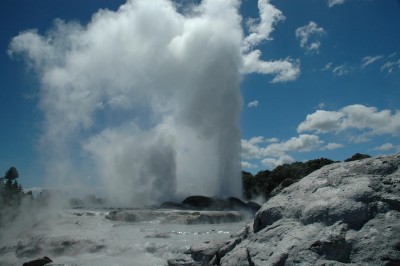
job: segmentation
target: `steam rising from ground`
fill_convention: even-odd
[[[256,72],[276,75],[272,82],[294,80],[299,74],[299,65],[289,59],[272,62],[260,61],[261,51],[251,49],[263,40],[268,40],[274,24],[285,17],[265,0],[259,0],[260,21],[252,20],[249,37],[245,37],[241,26],[242,18],[238,13],[239,1],[206,0],[190,9],[186,8],[184,14],[178,12],[174,3],[166,0],[130,0],[116,11],[99,10],[87,25],[57,20],[51,30],[43,36],[34,30],[23,32],[11,41],[9,53],[22,55],[40,79],[40,107],[45,115],[41,144],[48,167],[48,175],[54,184],[81,184],[86,177],[100,178],[108,195],[121,204],[140,206],[191,194],[230,196],[241,196],[239,118],[241,107],[239,84],[242,73]],[[96,184],[95,178],[88,183]]]

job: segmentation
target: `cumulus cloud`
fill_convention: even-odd
[[[316,135],[302,134],[298,136],[290,138],[289,140],[279,142],[279,140],[274,138],[270,139],[265,139],[260,136],[252,138],[248,140],[242,139],[241,145],[242,149],[242,158],[249,159],[259,159],[265,165],[271,168],[274,168],[279,165],[286,163],[290,163],[295,160],[287,153],[294,152],[307,152],[319,149],[324,142]]]
[[[242,161],[241,164],[242,169],[254,169],[258,167],[256,164],[254,164],[244,161]]]
[[[300,40],[300,46],[305,49],[306,49],[307,52],[318,52],[321,45],[319,38],[327,32],[321,27],[318,27],[317,23],[310,21],[307,25],[297,28],[295,32],[296,37]]]
[[[328,5],[329,7],[333,7],[333,6],[342,4],[347,0],[328,0]]]
[[[323,143],[317,135],[302,134],[297,137],[293,137],[288,140],[284,142],[276,143],[271,144],[262,149],[261,150],[261,155],[266,156],[283,155],[287,152],[295,151],[298,152],[305,152],[310,151],[318,147]]]
[[[287,164],[291,163],[295,161],[291,156],[284,154],[286,155],[283,155],[278,158],[266,158],[261,161],[264,165],[271,169],[273,169],[280,165]]]
[[[293,80],[299,73],[298,65],[287,59],[269,62],[260,60],[261,53],[251,48],[268,39],[275,23],[283,19],[282,13],[265,0],[259,0],[260,20],[252,25],[250,35],[245,37],[241,25],[242,17],[238,14],[239,1],[206,0],[195,6],[187,6],[184,13],[179,12],[173,2],[165,0],[130,0],[116,11],[98,10],[87,25],[57,20],[45,36],[34,30],[25,31],[12,39],[8,51],[12,57],[21,56],[36,74],[40,82],[40,108],[44,114],[41,142],[49,176],[53,182],[70,183],[72,179],[84,176],[98,176],[110,197],[128,206],[150,204],[182,195],[194,194],[215,195],[241,195],[239,115],[242,103],[239,91],[239,83],[242,74],[255,72],[274,75],[273,82]]]
[[[285,20],[285,17],[280,10],[279,11],[276,7],[269,3],[269,0],[259,0],[258,3],[259,15],[259,19],[252,19],[248,20],[248,24],[250,33],[244,40],[243,45],[243,50],[247,51],[251,50],[255,46],[257,46],[261,42],[265,40],[272,40],[271,33],[273,32],[275,24],[281,21]]]
[[[274,26],[279,22],[284,20],[285,18],[281,11],[272,5],[269,0],[258,0],[259,15],[260,19],[250,19],[247,24],[248,24],[250,34],[244,38],[242,45],[243,61],[243,65],[241,71],[244,74],[254,73],[267,74],[271,74],[275,75],[271,83],[274,83],[292,81],[298,78],[300,74],[300,64],[298,60],[294,60],[289,58],[275,61],[266,61],[260,58],[262,54],[260,50],[252,49],[264,41],[268,41],[272,40],[271,34],[274,30]]]
[[[386,144],[383,144],[380,146],[374,148],[373,150],[382,151],[386,151],[395,149],[395,146],[393,144],[389,143],[384,143]]]
[[[259,103],[259,101],[255,100],[256,101],[249,102],[247,106],[250,108],[254,108],[258,107]]]
[[[364,68],[368,66],[369,65],[370,65],[383,58],[383,56],[381,55],[377,56],[367,56],[362,59],[362,63],[361,67]]]
[[[383,110],[379,111],[376,107],[369,107],[358,104],[353,104],[345,107],[337,111],[332,111],[318,110],[312,114],[307,115],[306,120],[299,125],[297,129],[298,133],[307,132],[323,133],[334,132],[340,132],[351,129],[360,131],[363,134],[358,134],[357,140],[353,139],[358,142],[367,140],[368,136],[379,135],[385,135],[398,136],[400,133],[400,112],[397,110],[393,112],[389,110]]]
[[[344,147],[342,144],[336,143],[329,143],[320,149],[325,150],[332,150]]]
[[[244,74],[253,73],[267,74],[271,74],[275,75],[271,83],[274,83],[292,81],[298,78],[300,74],[300,62],[297,60],[293,60],[289,58],[284,60],[270,61],[264,61],[260,59],[261,51],[255,50],[243,56],[243,67],[242,71]]]

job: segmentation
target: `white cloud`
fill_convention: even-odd
[[[260,59],[261,53],[258,49],[247,54],[243,55],[243,67],[242,72],[246,74],[252,73],[269,74],[274,74],[275,76],[271,82],[274,83],[292,81],[298,78],[300,74],[300,65],[299,61],[295,61],[291,59],[280,60],[274,61],[264,61]]]
[[[265,61],[261,59],[261,51],[254,48],[263,42],[261,41],[272,40],[271,33],[273,32],[275,24],[285,19],[281,11],[269,3],[269,0],[259,0],[258,3],[259,13],[260,19],[252,19],[248,21],[248,23],[250,34],[243,39],[241,50],[242,48],[243,64],[241,71],[244,74],[255,73],[276,75],[271,82],[274,83],[292,81],[298,78],[300,74],[300,62],[289,58],[275,61]]]
[[[280,165],[287,164],[291,163],[295,161],[291,156],[284,154],[286,155],[283,155],[278,158],[266,158],[261,161],[263,164],[271,169],[273,169]]]
[[[277,143],[278,139],[274,138],[270,139],[265,139],[262,137],[254,137],[248,140],[242,139],[241,145],[242,149],[242,157],[248,159],[253,159],[267,157],[276,157],[281,156],[288,152],[305,152],[313,150],[319,147],[323,143],[317,135],[302,134],[297,137],[293,137],[286,141],[278,142]],[[260,146],[265,143],[269,143],[264,147]]]
[[[392,150],[396,148],[395,147],[393,144],[389,143],[386,143],[382,145],[374,148],[373,150],[384,151]]]
[[[269,145],[264,149],[262,150],[262,154],[266,156],[272,156],[275,154],[280,154],[291,151],[301,152],[305,152],[310,151],[316,148],[323,143],[317,135],[302,134],[297,137],[291,137],[288,141],[279,143],[274,143]]]
[[[254,108],[258,107],[259,103],[256,99],[255,101],[249,102],[247,106],[250,108]]]
[[[326,71],[330,69],[332,67],[333,63],[331,62],[329,63],[328,63],[320,70],[325,71]]]
[[[254,137],[248,140],[242,139],[241,142],[241,157],[247,159],[260,158],[261,154],[260,153],[261,148],[260,148],[259,144],[263,143],[263,137]]]
[[[344,147],[343,146],[342,144],[334,143],[329,143],[320,149],[325,150],[332,150],[340,148]]]
[[[342,76],[347,75],[351,72],[351,68],[345,64],[338,66],[334,68],[333,67],[332,73],[336,76]]]
[[[307,52],[318,52],[319,49],[321,45],[319,38],[326,33],[324,29],[322,27],[318,27],[317,23],[310,21],[307,25],[297,28],[295,32],[297,38],[300,39],[300,46],[305,49],[306,49]]]
[[[330,143],[324,146],[321,146],[325,143],[317,135],[301,134],[299,136],[290,138],[289,140],[279,142],[277,138],[266,139],[260,136],[252,138],[248,140],[242,139],[241,148],[242,146],[242,159],[259,160],[262,164],[267,166],[270,168],[274,168],[279,165],[294,162],[294,159],[287,153],[296,152],[308,152],[318,150],[330,150],[342,147],[342,144]]]
[[[269,0],[258,0],[259,15],[260,17],[258,21],[254,19],[249,20],[248,22],[250,34],[245,38],[243,44],[243,48],[245,51],[249,51],[259,44],[263,41],[272,39],[271,34],[273,32],[275,24],[281,21],[285,20],[285,17],[280,10],[278,10],[275,6],[271,5]]]
[[[241,164],[242,169],[254,169],[258,167],[257,165],[249,163],[250,162],[242,161]]]
[[[389,74],[393,72],[396,69],[400,69],[400,59],[396,61],[389,61],[384,64],[380,69],[383,73],[383,71],[387,71]]]
[[[328,0],[328,5],[329,7],[333,7],[333,6],[342,4],[347,0]]]
[[[306,120],[299,125],[296,131],[300,132],[313,131],[317,133],[325,133],[334,131],[338,131],[338,124],[343,115],[342,113],[333,111],[318,110],[312,114],[307,115]]]
[[[362,63],[361,67],[364,68],[371,64],[372,64],[379,60],[383,58],[383,56],[381,55],[377,56],[367,56],[362,59]]]
[[[330,111],[318,110],[314,113],[307,116],[306,120],[299,125],[297,129],[298,133],[310,131],[318,133],[339,132],[352,129],[360,131],[364,131],[363,134],[358,134],[357,141],[364,141],[368,139],[368,136],[379,135],[387,135],[398,136],[400,133],[400,112],[398,111],[393,112],[389,110],[378,111],[377,107],[369,107],[358,104],[354,104],[345,107],[337,111]]]

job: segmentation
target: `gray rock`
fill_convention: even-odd
[[[34,257],[39,256],[45,254],[49,254],[53,256],[71,255],[72,256],[81,252],[94,253],[101,251],[105,248],[105,245],[87,239],[75,238],[71,238],[67,236],[62,236],[58,237],[32,237],[18,242],[16,248],[15,253],[17,257]]]
[[[243,220],[244,216],[240,212],[236,211],[189,211],[153,210],[116,210],[110,212],[106,217],[107,219],[115,221],[138,222],[152,221],[157,220],[161,223],[170,223],[193,224],[209,223],[210,224],[223,223],[238,222]]]
[[[202,264],[193,260],[190,255],[182,254],[179,255],[173,259],[169,259],[167,263],[168,263],[168,266],[201,266]]]
[[[371,158],[358,161],[332,164],[324,167],[284,189],[262,206],[255,216],[252,230],[248,230],[233,237],[237,244],[224,255],[221,251],[221,243],[216,243],[212,246],[203,247],[202,253],[194,248],[192,255],[193,260],[208,258],[210,264],[221,265],[388,265],[400,265],[400,153],[392,156]],[[218,261],[209,259],[212,254],[219,254]]]

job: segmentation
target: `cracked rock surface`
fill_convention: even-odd
[[[221,251],[225,244],[214,245],[210,243],[202,250],[210,252],[200,257],[201,252],[197,249],[197,255],[192,258],[194,262],[200,262],[204,265],[337,265],[400,265],[400,154],[390,156],[370,158],[359,161],[338,163],[326,166],[284,189],[277,195],[264,204],[256,214],[252,228],[248,226],[246,233],[242,233],[232,237],[225,245],[231,247],[224,255]]]

